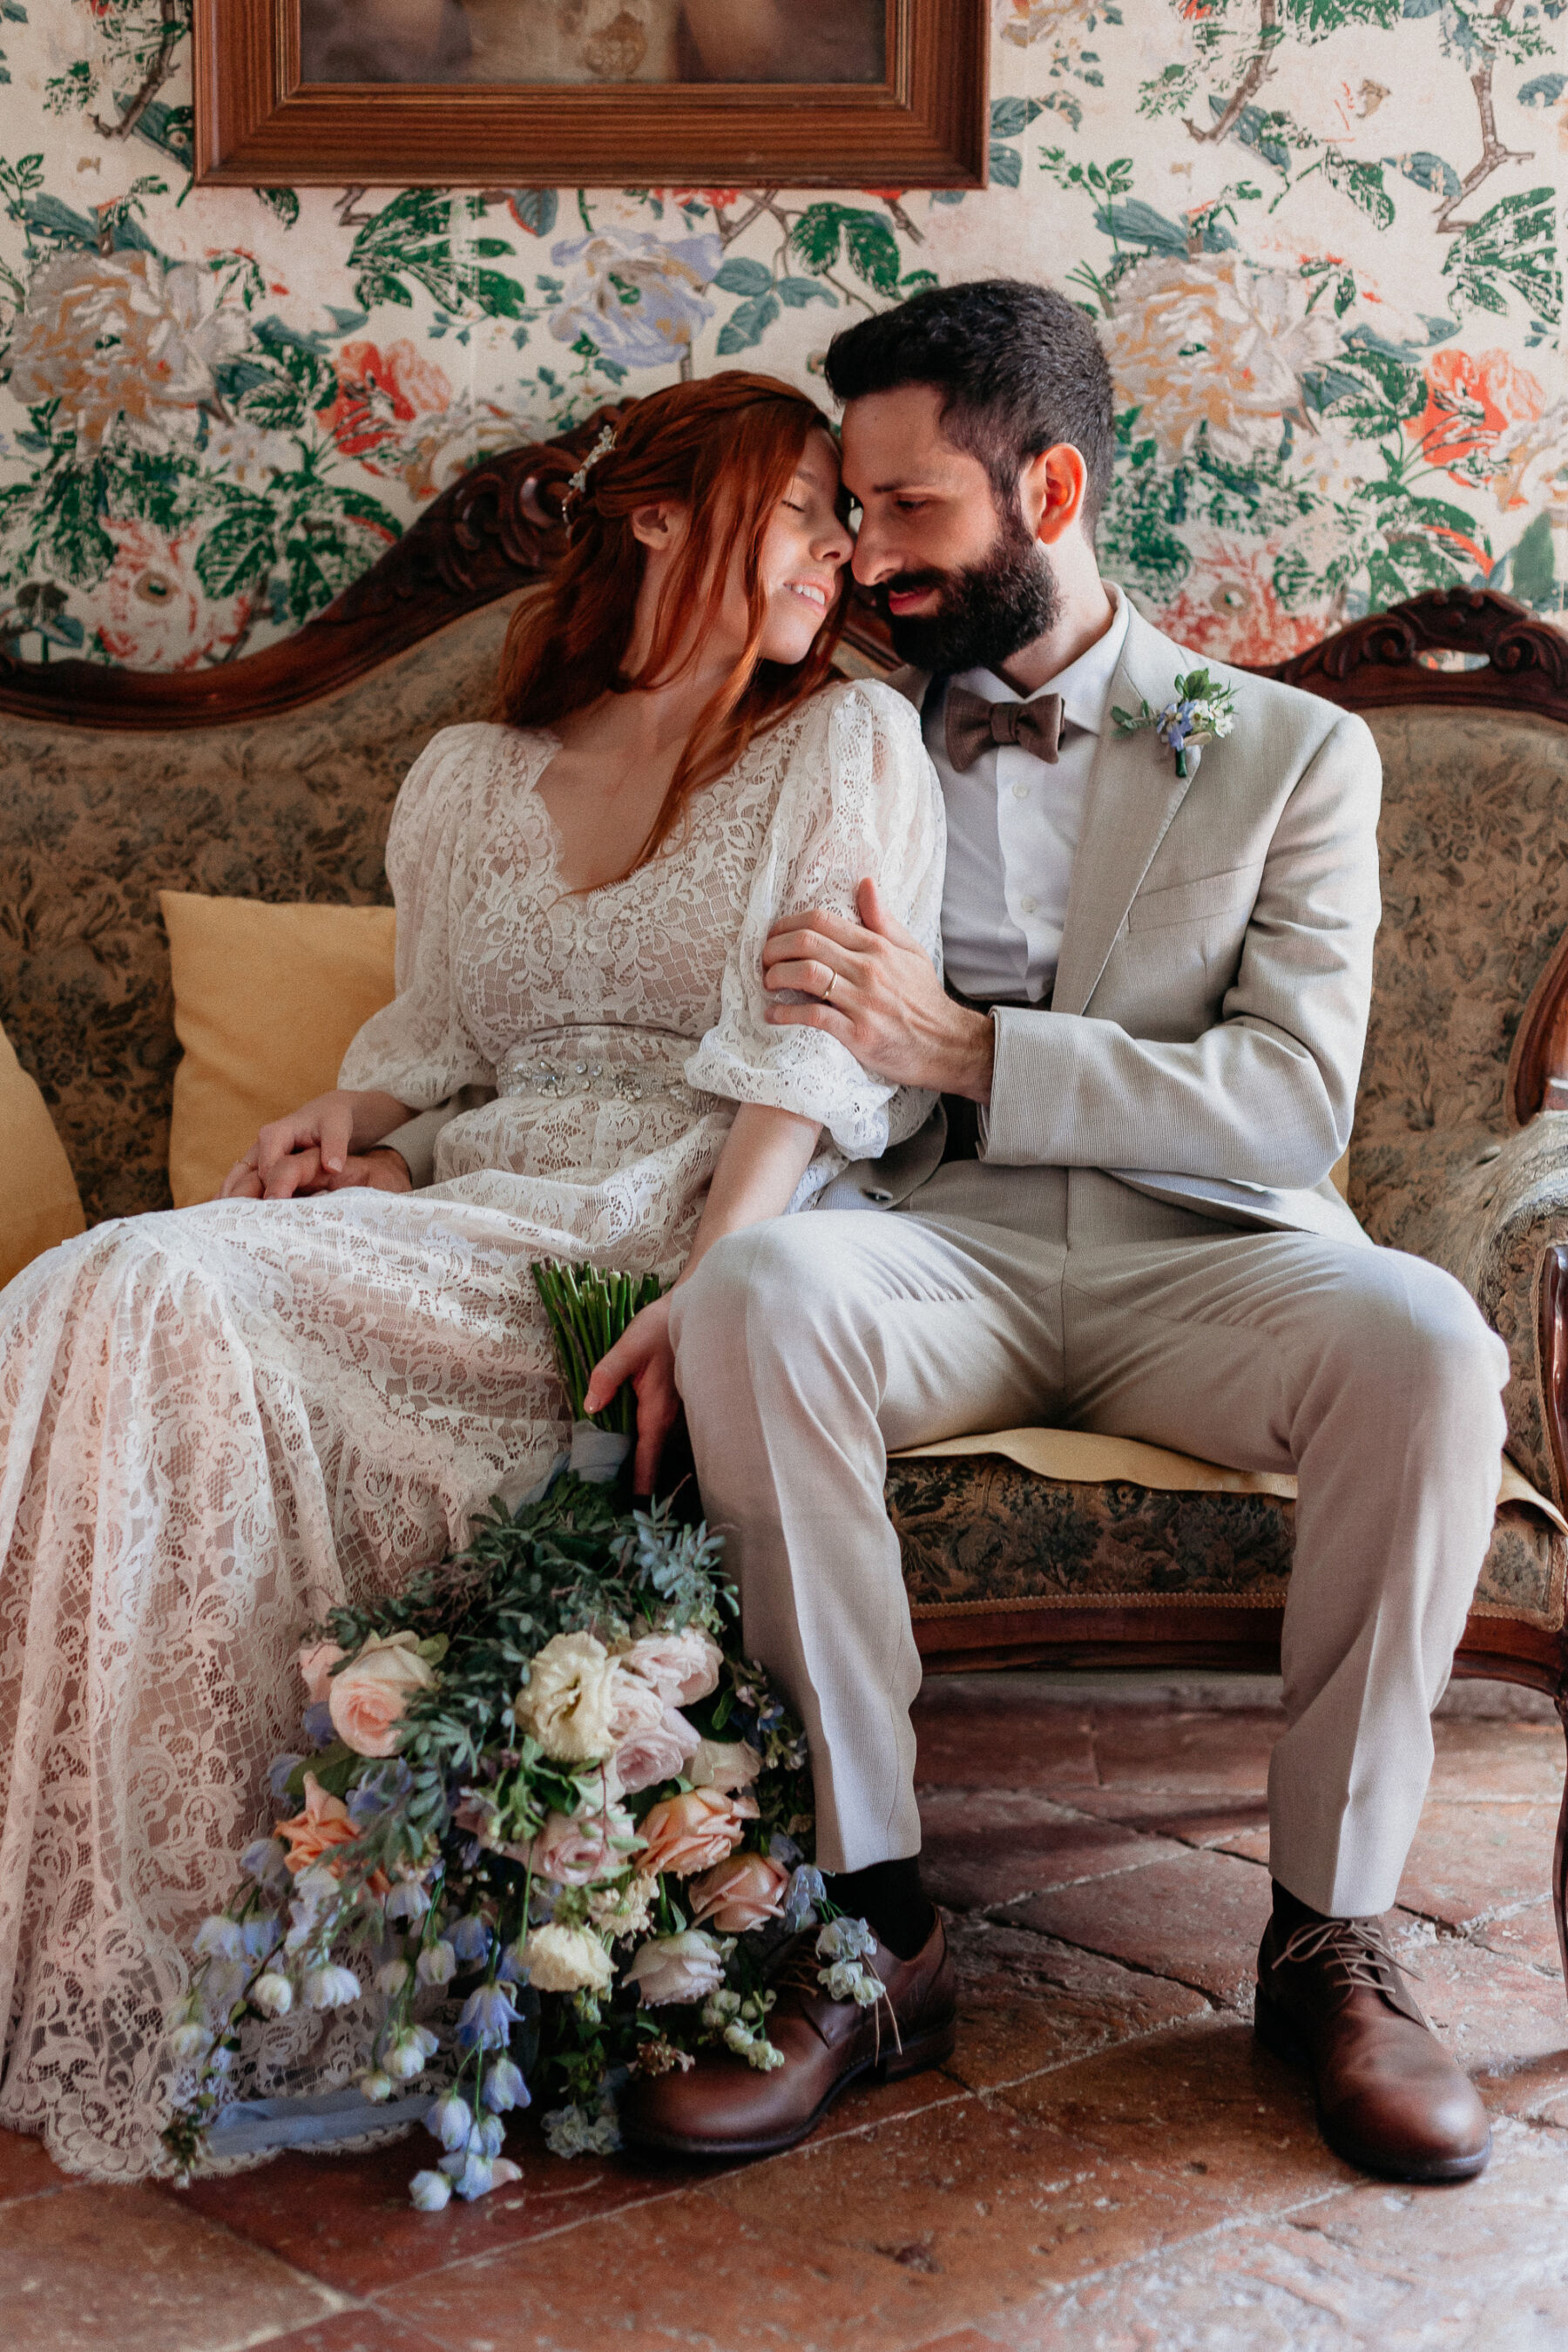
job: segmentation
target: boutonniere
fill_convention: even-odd
[[[1226,737],[1234,727],[1234,689],[1213,679],[1205,667],[1174,677],[1173,700],[1155,712],[1144,699],[1137,715],[1114,707],[1111,716],[1120,731],[1126,736],[1152,727],[1159,740],[1173,752],[1176,776],[1184,780],[1196,772],[1205,741]]]

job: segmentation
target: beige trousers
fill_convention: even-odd
[[[887,1452],[956,1433],[1039,1422],[1137,1437],[1233,1466],[1298,1474],[1297,1543],[1282,1643],[1286,1730],[1275,1748],[1269,1782],[1272,1873],[1301,1900],[1322,1912],[1366,1916],[1391,1906],[1431,1772],[1430,1712],[1444,1688],[1492,1526],[1508,1356],[1461,1286],[1428,1262],[1391,1251],[1228,1227],[1143,1198],[1099,1172],[954,1166],[941,1170],[905,1209],[884,1213],[826,1212],[777,1220],[721,1242],[676,1296],[671,1325],[703,1500],[740,1580],[747,1647],[778,1676],[807,1727],[815,1765],[819,1860],[837,1871],[919,1852],[910,1706],[921,1676],[883,1489]]]

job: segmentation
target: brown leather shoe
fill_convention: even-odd
[[[768,2038],[785,2056],[783,2067],[763,2074],[724,2048],[702,2052],[690,2070],[653,2078],[635,2076],[619,2102],[622,2136],[633,2145],[663,2152],[723,2158],[765,2154],[789,2147],[806,2135],[847,2085],[870,2074],[884,2081],[899,2079],[940,2063],[955,2048],[956,1978],[940,1915],[923,1948],[906,1963],[879,1941],[869,1963],[888,1995],[872,2010],[830,1999],[817,1982],[814,1927],[795,1938],[773,1980],[779,1999],[768,2020]]]
[[[1471,2082],[1436,2039],[1373,1920],[1309,1917],[1288,1931],[1276,1912],[1265,1931],[1258,1958],[1255,2032],[1274,2054],[1308,2063],[1314,2078],[1320,2130],[1329,2146],[1348,2162],[1368,2171],[1412,2182],[1461,2181],[1481,2172],[1490,2154],[1491,2136],[1486,2111]]]

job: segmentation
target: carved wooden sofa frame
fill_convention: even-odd
[[[465,615],[484,662],[492,662],[504,604],[558,556],[563,484],[611,408],[554,442],[509,452],[467,475],[331,606],[290,638],[232,663],[172,675],[130,673],[76,660],[34,665],[0,654],[1,761],[19,781],[0,798],[0,1018],[54,1108],[92,1216],[166,1204],[153,1174],[125,1175],[125,1121],[158,1135],[174,1057],[165,979],[114,992],[114,974],[155,931],[157,884],[274,898],[385,898],[378,855],[401,766],[433,726],[483,712],[475,674],[402,698],[382,686],[410,650],[449,642]],[[1568,1510],[1568,1134],[1551,1115],[1568,1106],[1568,640],[1495,593],[1440,591],[1347,628],[1269,673],[1390,726],[1438,711],[1502,752],[1482,833],[1513,777],[1536,814],[1502,859],[1531,873],[1527,930],[1510,950],[1518,993],[1474,1058],[1480,1092],[1454,1132],[1456,1222],[1423,1206],[1405,1160],[1442,1159],[1441,1122],[1416,1101],[1358,1161],[1362,1114],[1352,1150],[1352,1198],[1378,1238],[1426,1248],[1476,1288],[1507,1282],[1510,1444],[1534,1484]],[[1291,1507],[1275,1503],[1223,1538],[1237,1558],[1254,1541],[1275,1553],[1260,1576],[1193,1597],[1173,1570],[1123,1598],[1075,1589],[1045,1521],[1027,1519],[1042,1483],[993,1460],[893,1465],[889,1502],[902,1538],[921,1651],[931,1672],[1034,1664],[1277,1670]],[[1456,1658],[1458,1674],[1497,1677],[1550,1693],[1568,1730],[1568,1643],[1563,1600],[1568,1541],[1538,1523],[1513,1529],[1542,1584],[1531,1606],[1477,1605]],[[49,883],[48,842],[63,837],[58,803],[86,750],[80,730],[98,742],[96,781],[79,795],[120,828],[103,856],[104,911],[94,917],[81,867],[75,888]],[[190,771],[163,816],[160,847],[124,846],[139,812],[100,812],[115,793],[104,730],[130,754],[132,737],[155,738],[157,776]],[[1215,1497],[1149,1496],[1125,1489],[1115,1507],[1169,1570]],[[331,801],[333,746],[372,724],[366,694],[387,709],[384,764],[352,803]],[[1402,851],[1462,895],[1465,858],[1416,813]],[[97,1016],[58,1011],[50,961],[93,960],[101,986]],[[1510,1220],[1502,1275],[1473,1240],[1494,1164]],[[874,672],[890,658],[876,618],[857,614],[845,639],[847,666]],[[986,1562],[1010,1551],[1016,1585],[1019,1540],[1036,1543],[1036,1591],[990,1590]],[[1567,1968],[1568,1796],[1564,1800],[1551,1888]],[[254,856],[241,839],[263,801],[284,810]],[[1420,930],[1424,893],[1406,888],[1384,919]],[[283,729],[271,782],[253,773],[255,747]],[[224,768],[208,792],[196,770]]]

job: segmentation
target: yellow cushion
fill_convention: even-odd
[[[184,1052],[174,1078],[169,1165],[174,1202],[180,1207],[214,1197],[231,1166],[253,1143],[260,1126],[336,1086],[340,1064],[356,1031],[394,995],[395,912],[392,908],[268,903],[165,891],[159,896],[171,948],[175,1030]]]
[[[5,1034],[0,1029],[0,1137],[4,1138],[5,1177],[0,1191],[0,1286],[4,1286],[37,1255],[83,1231],[85,1221],[74,1175],[37,1083],[23,1070]]]

